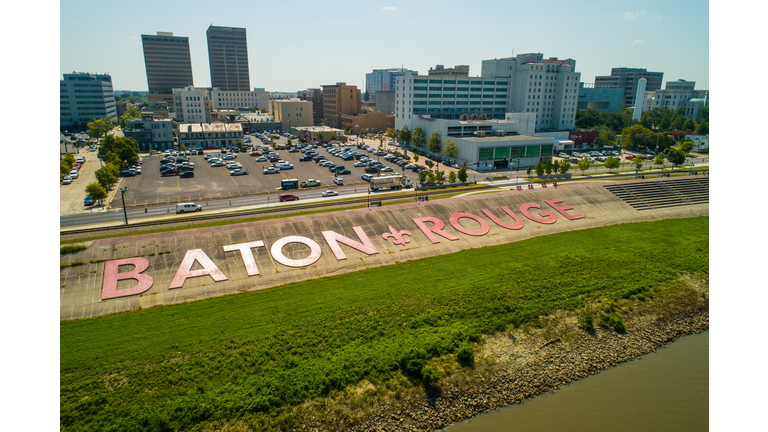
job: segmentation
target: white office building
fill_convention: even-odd
[[[244,135],[241,124],[237,123],[231,123],[229,124],[217,122],[216,123],[188,124],[181,124],[179,127],[179,144],[191,149],[219,148],[224,147],[237,147],[237,140],[242,140]]]
[[[105,118],[117,120],[117,116],[111,76],[106,74],[75,73],[64,74],[60,84],[60,127],[68,127],[78,124],[83,125],[98,119]]]
[[[695,85],[695,81],[676,80],[678,81],[667,82],[664,89],[645,92],[645,96],[642,108],[642,112],[650,111],[655,108],[666,108],[675,111],[680,108],[684,108],[684,114],[687,118],[691,118],[695,121],[699,121],[699,112],[701,108],[709,108],[709,103],[708,90],[694,90]]]
[[[213,110],[240,109],[250,109],[257,110],[269,108],[269,93],[265,91],[223,91],[215,88],[210,91],[210,98]]]
[[[188,86],[182,89],[173,89],[173,96],[176,121],[180,123],[206,123],[210,122],[212,109],[209,89]]]
[[[536,130],[573,130],[578,100],[580,73],[575,71],[575,60],[571,59],[559,60],[553,57],[545,60],[542,53],[525,53],[514,57],[482,61],[482,79],[503,79],[509,81],[508,103],[505,112],[529,112],[537,114]]]

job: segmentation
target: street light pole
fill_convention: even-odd
[[[125,225],[128,225],[127,214],[124,197],[124,195],[128,188],[126,187],[124,187],[120,189],[121,194],[121,198],[124,212],[125,221]]]

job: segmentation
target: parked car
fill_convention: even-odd
[[[269,160],[266,157],[262,156],[254,160],[257,162],[266,162]]]
[[[225,166],[225,163],[223,161],[219,161],[217,162],[213,162],[215,163],[211,164],[211,167],[220,167]]]
[[[62,181],[62,185],[68,185],[72,183],[72,178],[69,176],[65,176]]]
[[[331,190],[327,190],[322,193],[322,197],[334,196],[338,196],[339,194],[335,191]]]
[[[311,187],[320,186],[320,180],[310,179],[301,183],[298,185],[304,188],[307,187]]]
[[[263,174],[276,174],[280,172],[280,171],[278,168],[274,167],[269,167],[263,170]]]
[[[312,157],[308,155],[306,155],[299,158],[299,162],[310,161],[312,160]]]
[[[380,169],[381,172],[392,172],[393,170],[394,169],[390,167],[386,167],[386,166]]]
[[[289,163],[284,163],[279,165],[280,170],[289,170],[294,168],[294,165]]]
[[[279,201],[281,202],[286,201],[290,201],[299,200],[299,197],[295,196],[297,195],[289,194],[282,194],[280,195],[279,196]]]
[[[248,175],[248,170],[236,169],[232,171],[230,171],[230,176]]]
[[[335,177],[333,181],[335,185],[343,185],[343,178],[341,177]]]
[[[194,171],[189,170],[189,171],[180,172],[182,173],[178,176],[181,178],[193,178],[194,176]]]
[[[253,151],[248,155],[251,156],[262,156],[262,153],[258,151]]]
[[[347,169],[342,169],[337,172],[338,175],[347,175],[351,174],[351,171]]]

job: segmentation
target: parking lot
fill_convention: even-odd
[[[194,178],[181,178],[177,176],[160,176],[159,169],[162,156],[145,157],[142,166],[142,174],[122,179],[120,186],[129,188],[125,195],[126,205],[137,206],[192,201],[200,201],[231,198],[259,194],[279,194],[282,179],[297,179],[302,182],[311,179],[320,180],[321,186],[313,188],[319,191],[335,187],[333,181],[334,175],[326,168],[313,161],[299,162],[299,158],[305,155],[300,152],[291,153],[287,150],[275,150],[282,159],[294,165],[294,169],[282,170],[275,174],[261,174],[265,168],[272,166],[270,162],[255,162],[257,156],[248,156],[252,149],[244,153],[237,153],[237,158],[233,160],[242,164],[242,169],[250,171],[248,175],[230,176],[227,167],[212,167],[202,155],[189,156],[189,162],[195,163]],[[343,166],[352,173],[342,176],[345,186],[360,186],[367,188],[368,183],[360,178],[365,172],[363,167],[354,167],[355,160],[343,161],[338,157],[331,155],[324,147],[318,147],[316,151],[335,164]],[[386,161],[382,155],[379,160],[386,166],[393,168],[389,175],[403,172],[402,168]],[[111,206],[121,206],[120,194],[116,194]],[[253,136],[251,144],[259,147],[266,145]],[[287,143],[287,138],[282,137],[275,143],[281,145]],[[358,150],[376,161],[377,157],[363,150]],[[415,174],[407,170],[406,175],[415,180]],[[218,151],[206,151],[205,154],[218,153]],[[354,144],[350,143],[344,146],[355,148]]]

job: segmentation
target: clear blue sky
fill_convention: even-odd
[[[609,75],[612,67],[638,67],[664,73],[664,81],[682,79],[697,81],[696,89],[709,89],[709,9],[706,1],[560,1],[538,2],[496,1],[408,1],[268,1],[215,4],[208,1],[140,1],[130,2],[65,0],[60,3],[60,74],[73,72],[110,73],[115,89],[147,91],[147,84],[140,35],[166,31],[189,38],[195,86],[210,87],[207,46],[205,33],[209,25],[247,28],[251,87],[263,87],[270,91],[294,91],[342,81],[363,87],[366,73],[374,69],[404,66],[424,74],[438,63],[450,67],[460,64],[470,64],[470,75],[480,75],[482,60],[529,52],[540,52],[546,57],[573,58],[584,82],[592,83],[596,75]]]

